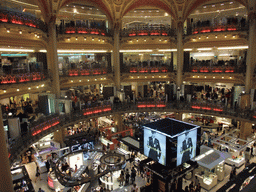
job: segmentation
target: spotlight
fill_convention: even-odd
[[[19,34],[22,34],[22,30],[21,31],[20,29]]]

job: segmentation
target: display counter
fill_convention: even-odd
[[[245,163],[245,158],[243,156],[239,156],[235,158],[230,158],[226,159],[226,163],[230,165],[235,165],[236,168],[240,168],[243,167],[244,169]]]
[[[18,167],[11,170],[11,172],[13,183],[14,191],[16,192],[20,191],[29,192],[33,192],[35,191],[32,184],[26,169],[24,166],[20,166],[22,167]]]
[[[111,150],[115,149],[114,148],[114,143],[111,141],[102,137],[100,139],[101,143],[105,146],[108,146],[109,143],[110,149]]]
[[[201,187],[209,191],[211,189],[215,186],[217,185],[217,181],[218,179],[216,174],[211,174],[208,176],[203,175],[195,174],[198,178],[199,182],[201,186]]]
[[[56,177],[55,172],[49,172],[48,174],[47,181],[49,188],[55,190],[61,190],[65,188],[63,185],[61,185]]]

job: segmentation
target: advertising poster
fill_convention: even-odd
[[[152,130],[146,129],[144,127],[144,155],[148,157],[153,159],[153,160],[158,162],[163,165],[166,165],[166,136],[163,135]]]
[[[184,163],[185,162],[189,161],[191,158],[195,157],[196,152],[197,134],[197,129],[191,131],[189,131],[179,136],[178,135],[177,144],[177,166]]]

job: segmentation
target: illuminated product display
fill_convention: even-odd
[[[197,134],[197,129],[193,129],[195,130],[185,132],[185,133],[179,136],[178,135],[177,144],[177,166],[181,164],[190,160],[190,159],[195,157],[196,152]]]
[[[166,165],[166,136],[159,133],[153,130],[144,128],[144,154],[149,157],[163,165]]]

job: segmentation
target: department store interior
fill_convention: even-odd
[[[0,192],[125,192],[174,192],[178,191],[185,192],[251,192],[256,190],[256,70],[255,66],[256,54],[256,0],[213,0],[209,1],[195,0],[153,0],[134,1],[124,0],[103,1],[73,0],[1,0],[0,5],[0,105]]]

